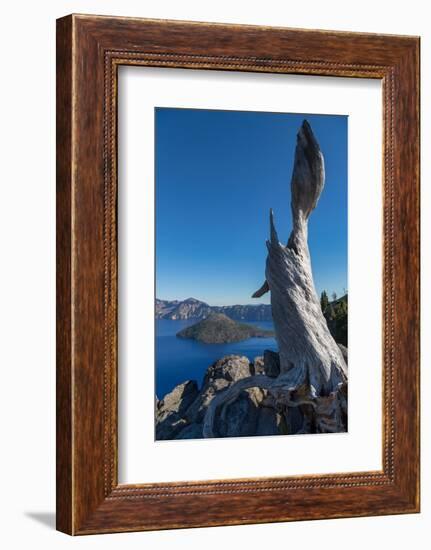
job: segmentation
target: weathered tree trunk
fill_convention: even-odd
[[[304,121],[298,133],[291,187],[291,201],[293,228],[286,247],[279,242],[272,213],[270,211],[270,239],[267,243],[268,253],[266,264],[266,281],[252,297],[261,297],[267,290],[271,292],[272,313],[280,359],[280,374],[276,379],[260,375],[238,381],[212,401],[205,417],[203,432],[205,437],[215,437],[214,424],[216,415],[222,407],[236,399],[240,392],[251,387],[259,387],[268,391],[279,409],[284,409],[287,415],[290,407],[300,407],[303,417],[302,433],[321,432],[342,432],[346,430],[347,406],[347,368],[341,352],[328,329],[314,285],[307,239],[309,215],[316,206],[324,185],[324,162],[322,154],[308,122]]]

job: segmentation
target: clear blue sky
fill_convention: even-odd
[[[309,220],[309,243],[316,289],[341,294],[347,286],[347,116],[156,108],[156,127],[156,297],[164,299],[182,299],[193,297],[214,305],[269,303],[269,293],[257,301],[250,296],[264,281],[266,250],[265,242],[269,234],[269,209],[273,207],[280,241],[286,243],[291,230],[290,183],[297,132],[304,118],[308,120],[320,144],[325,159],[326,181],[318,206]]]

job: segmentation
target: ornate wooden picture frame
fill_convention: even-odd
[[[107,17],[72,15],[57,20],[57,529],[69,534],[83,534],[391,514],[419,512],[419,38],[413,37]],[[383,410],[382,471],[251,479],[197,481],[126,485],[118,483],[117,338],[117,70],[120,65],[164,67],[381,79],[383,90],[383,227]]]

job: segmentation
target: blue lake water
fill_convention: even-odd
[[[244,356],[252,360],[257,356],[262,355],[265,349],[277,351],[277,345],[274,338],[253,338],[239,342],[224,344],[206,344],[190,339],[177,338],[176,335],[180,330],[197,322],[196,320],[176,321],[175,320],[156,320],[156,394],[160,399],[177,385],[187,380],[196,380],[200,388],[205,373],[208,367],[217,360],[227,355],[233,354]],[[273,329],[272,322],[247,322],[247,324],[258,326],[263,329]]]

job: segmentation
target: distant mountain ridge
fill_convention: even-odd
[[[194,298],[189,298],[183,301],[175,300],[171,301],[167,300],[156,299],[155,306],[155,315],[156,319],[182,320],[195,319],[205,319],[213,313],[218,313],[223,314],[233,320],[242,321],[246,320],[251,321],[272,321],[271,307],[269,304],[245,305],[219,306],[210,306],[206,303]]]

